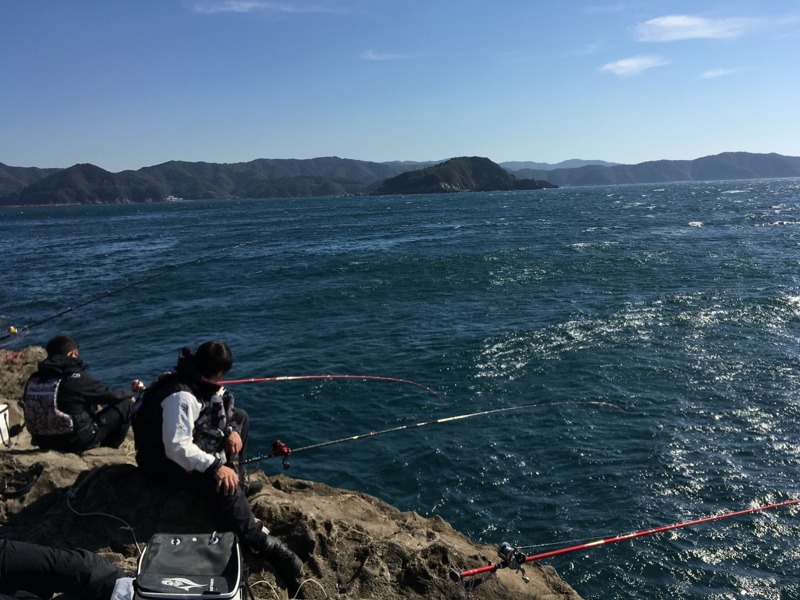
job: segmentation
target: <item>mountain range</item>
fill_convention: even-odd
[[[113,173],[91,164],[78,164],[65,169],[8,166],[0,163],[0,205],[40,205],[163,201],[172,197],[191,199],[218,198],[251,198],[365,195],[379,190],[384,182],[404,173],[423,170],[441,164],[436,162],[375,162],[329,157],[309,159],[258,159],[250,162],[225,164],[219,163],[171,161],[159,165]],[[515,187],[535,187],[543,181],[559,186],[571,186],[792,177],[800,177],[800,158],[780,155],[729,152],[690,160],[664,160],[625,165],[592,161],[566,161],[571,167],[535,163],[513,162],[499,164],[518,181]],[[468,176],[451,168],[443,181],[455,182],[453,189],[486,189],[475,172]],[[400,187],[393,193],[413,193]],[[418,176],[409,178],[417,183],[422,179]],[[535,180],[530,185],[523,180]]]
[[[729,152],[690,160],[662,160],[645,162],[633,165],[618,165],[610,166],[588,165],[575,168],[539,169],[524,169],[513,172],[519,178],[545,178],[552,183],[561,186],[572,186],[679,182],[800,177],[800,157],[790,157],[773,153],[767,154],[759,154],[742,152]]]

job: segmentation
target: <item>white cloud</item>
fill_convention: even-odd
[[[651,19],[639,24],[635,28],[637,40],[647,42],[666,42],[693,39],[722,39],[739,37],[752,29],[756,22],[754,19],[739,18],[713,19],[687,15],[670,15]]]
[[[590,55],[595,54],[601,50],[603,46],[603,44],[599,42],[592,43],[587,43],[584,47],[583,54]]]
[[[637,75],[642,72],[649,69],[669,64],[670,61],[658,56],[644,55],[640,55],[605,64],[599,69],[602,71],[607,71],[620,76],[630,76]]]
[[[343,14],[349,12],[349,9],[339,6],[325,6],[321,4],[293,1],[282,2],[271,0],[193,0],[190,5],[194,11],[204,14],[213,14],[226,12],[243,13],[269,12],[278,13],[322,13]]]
[[[194,11],[204,14],[213,14],[226,12],[245,13],[266,11],[289,12],[288,7],[272,2],[265,2],[257,0],[229,0],[215,1],[202,1],[194,2],[191,6]]]
[[[627,9],[624,3],[619,1],[615,3],[598,4],[586,6],[584,9],[586,13],[591,14],[622,12]]]
[[[362,54],[362,58],[366,60],[377,61],[400,60],[411,58],[409,55],[395,54],[383,53],[379,53],[371,49],[369,49]]]
[[[705,79],[714,79],[720,77],[722,77],[736,73],[740,70],[738,69],[721,69],[714,69],[706,71],[700,75],[700,78]]]

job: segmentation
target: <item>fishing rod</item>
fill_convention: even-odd
[[[528,409],[547,407],[566,404],[586,404],[610,407],[621,410],[619,406],[610,403],[598,401],[565,401],[553,403],[535,403],[488,410],[446,417],[433,420],[403,425],[382,430],[365,433],[313,444],[291,450],[286,444],[278,440],[272,443],[273,452],[240,461],[240,464],[246,464],[277,457],[282,457],[284,468],[289,469],[288,457],[292,454],[333,445],[382,435],[406,430],[457,421],[476,417]]]
[[[453,572],[453,577],[459,581],[481,574],[491,574],[502,568],[509,568],[521,571],[524,577],[523,564],[533,561],[622,541],[715,521],[788,506],[800,504],[800,498],[777,503],[763,505],[752,508],[705,517],[683,522],[620,535],[527,556],[511,545],[504,542],[498,548],[498,554],[502,559],[500,563],[467,570],[460,573]]]
[[[231,385],[253,383],[272,382],[295,381],[305,380],[340,379],[374,380],[381,381],[396,382],[415,386],[424,390],[446,403],[444,397],[429,387],[417,382],[411,380],[393,377],[369,375],[347,374],[322,374],[320,375],[278,376],[271,377],[249,378],[220,381],[219,385]]]
[[[0,337],[0,342],[4,341],[16,335],[19,335],[21,330],[24,336],[32,329],[41,325],[78,309],[125,290],[139,285],[151,279],[205,260],[216,254],[250,244],[256,241],[254,240],[222,248],[193,259],[173,265],[168,268],[113,289],[93,297],[77,305],[68,307],[58,312],[26,326],[19,328],[12,325],[8,327],[7,332],[4,336]]]

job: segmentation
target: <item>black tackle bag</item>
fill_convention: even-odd
[[[180,534],[158,533],[152,536],[139,560],[134,586],[134,599],[187,599],[244,600],[243,562],[238,542],[233,532],[216,533]]]

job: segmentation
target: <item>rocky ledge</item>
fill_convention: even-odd
[[[580,596],[549,566],[530,563],[525,567],[527,582],[516,572],[505,568],[482,580],[471,580],[469,589],[452,577],[452,573],[498,561],[495,547],[473,543],[438,517],[424,518],[412,512],[403,512],[372,496],[281,475],[269,476],[259,471],[251,476],[265,485],[250,501],[256,514],[305,561],[301,590],[289,592],[274,576],[267,562],[257,555],[245,554],[254,595],[261,598],[278,598],[399,600],[403,599],[482,600],[534,599],[545,600],[580,600]],[[77,456],[32,448],[29,435],[20,427],[22,412],[18,402],[25,382],[45,353],[40,347],[28,347],[18,351],[0,350],[0,402],[8,405],[12,432],[11,447],[0,450],[0,471],[4,478],[42,470],[25,496],[0,500],[0,537],[59,547],[80,547],[96,552],[133,576],[141,550],[153,533],[213,532],[216,528],[210,512],[189,493],[175,493],[141,478],[135,466],[132,437],[118,449],[94,449]]]

